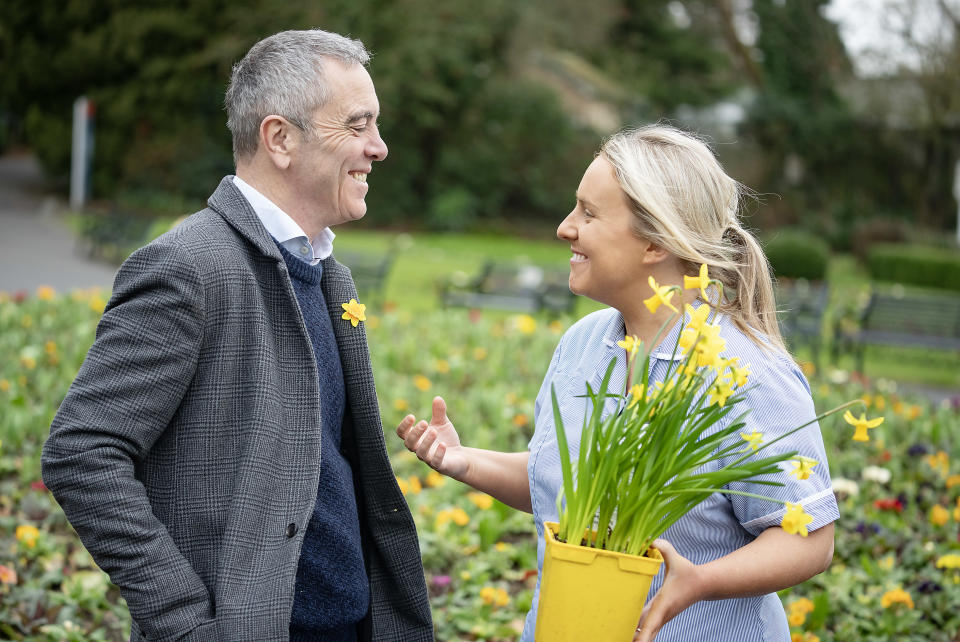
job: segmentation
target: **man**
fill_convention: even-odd
[[[283,32],[257,43],[235,67],[225,99],[238,175],[225,177],[203,210],[134,254],[121,266],[95,342],[56,416],[43,453],[43,476],[89,551],[123,593],[133,618],[131,640],[432,640],[432,625],[414,525],[387,458],[360,309],[347,305],[358,296],[348,270],[333,260],[331,226],[363,217],[368,173],[388,152],[377,128],[378,100],[365,66],[370,57],[360,42],[315,29]]]

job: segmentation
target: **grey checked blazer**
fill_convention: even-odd
[[[94,343],[56,415],[42,455],[43,478],[95,560],[120,589],[134,618],[131,640],[287,641],[295,578],[303,538],[318,492],[321,433],[318,378],[310,340],[283,260],[273,241],[228,175],[203,210],[132,255],[120,269]],[[340,319],[341,304],[357,296],[349,270],[331,258],[324,261],[323,286],[340,352],[347,395],[342,446],[353,468],[371,596],[371,611],[362,625],[362,640],[432,640],[431,618],[414,524],[387,458],[364,329]]]

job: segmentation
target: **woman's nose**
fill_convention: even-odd
[[[572,221],[572,218],[573,212],[567,215],[557,228],[557,237],[562,240],[573,240],[577,238],[577,231],[575,226]]]

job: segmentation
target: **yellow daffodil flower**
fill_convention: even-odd
[[[689,304],[685,304],[685,309],[690,318],[687,327],[697,331],[701,330],[706,323],[711,310],[710,306],[706,304],[703,304],[696,308]]]
[[[365,310],[366,306],[360,303],[355,299],[351,299],[348,303],[341,304],[344,312],[341,317],[342,319],[350,321],[353,327],[357,327],[359,323],[366,320]]]
[[[645,393],[644,386],[640,384],[633,384],[629,392],[630,400],[627,407],[631,408],[639,403],[644,399]]]
[[[869,441],[869,436],[867,430],[883,424],[884,418],[880,417],[868,420],[863,412],[859,419],[854,417],[848,409],[843,416],[845,421],[856,428],[855,433],[852,438],[854,441]]]
[[[807,525],[813,521],[813,517],[804,512],[802,505],[787,502],[786,507],[787,509],[780,526],[787,532],[791,534],[798,534],[805,538],[808,534]]]
[[[883,608],[888,609],[898,604],[903,604],[909,609],[914,609],[914,604],[910,594],[902,589],[897,588],[886,592],[881,599],[881,604]]]
[[[626,351],[630,359],[634,357],[642,344],[638,337],[631,335],[626,335],[623,341],[618,341],[617,345]]]
[[[677,290],[676,286],[668,286],[670,285],[659,286],[651,275],[648,279],[648,283],[655,293],[643,302],[650,312],[654,314],[660,305],[664,305],[674,312],[678,312],[677,308],[669,301]]]
[[[709,406],[717,403],[720,407],[724,407],[728,398],[734,394],[734,391],[729,380],[718,380],[710,389],[708,401]]]
[[[710,283],[710,280],[708,274],[708,266],[705,264],[701,264],[699,276],[695,277],[684,275],[684,289],[695,289],[699,288],[704,299],[708,301],[709,300],[706,289]]]
[[[756,451],[757,451],[762,442],[763,434],[754,430],[751,434],[744,433],[740,433],[741,438],[746,441],[749,447]]]
[[[790,474],[795,476],[799,480],[807,480],[810,476],[812,472],[812,468],[818,465],[818,462],[814,459],[803,456],[799,456],[797,460],[793,460],[790,462],[794,464],[794,470],[790,471]]]

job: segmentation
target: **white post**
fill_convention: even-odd
[[[70,192],[70,206],[74,209],[80,209],[87,199],[89,182],[90,162],[92,154],[92,130],[91,126],[92,104],[85,96],[75,99],[73,113],[72,147]]]

